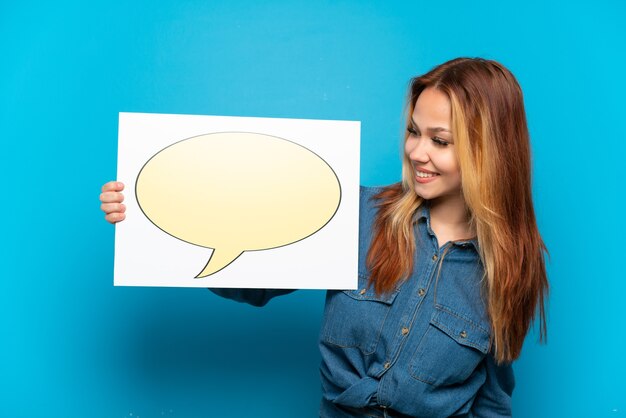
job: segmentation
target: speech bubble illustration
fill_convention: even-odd
[[[139,172],[135,187],[135,193],[140,209],[151,222],[167,234],[194,245],[214,249],[211,257],[196,278],[206,277],[223,269],[239,257],[243,252],[277,248],[305,239],[323,228],[337,212],[341,198],[341,187],[337,176],[331,167],[318,155],[297,143],[279,137],[249,132],[221,132],[187,138],[163,149],[150,158]]]

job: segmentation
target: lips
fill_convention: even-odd
[[[428,173],[420,171],[416,171],[416,176],[420,178],[431,178],[439,175],[440,174],[434,173]]]
[[[415,172],[415,180],[419,183],[428,183],[434,180],[434,179],[440,175],[441,174],[437,173],[428,170],[422,169],[417,169],[416,167]]]
[[[439,175],[440,174],[423,168],[419,168],[415,167],[415,171],[417,176],[423,178],[428,178]]]

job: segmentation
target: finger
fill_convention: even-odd
[[[103,185],[102,190],[102,192],[112,191],[116,191],[118,192],[124,189],[124,185],[122,182],[116,181],[110,181]]]
[[[119,203],[104,203],[102,204],[101,205],[101,210],[103,211],[107,214],[113,213],[115,212],[124,213],[126,209],[126,205]]]
[[[124,197],[122,193],[114,192],[105,192],[100,194],[100,201],[103,203],[119,203],[123,202],[124,198]]]
[[[123,213],[119,213],[115,212],[117,213],[112,213],[105,216],[105,219],[109,222],[113,224],[124,220],[125,218],[125,214]]]

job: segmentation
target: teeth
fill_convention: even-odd
[[[428,173],[420,172],[421,171],[416,171],[416,172],[417,177],[424,178],[428,178],[436,176],[437,174]]]

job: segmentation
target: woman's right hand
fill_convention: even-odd
[[[119,222],[125,219],[125,213],[126,207],[123,203],[124,197],[121,192],[124,188],[124,184],[116,181],[112,181],[103,185],[100,197],[101,204],[101,208],[105,213],[105,219],[112,224]]]

